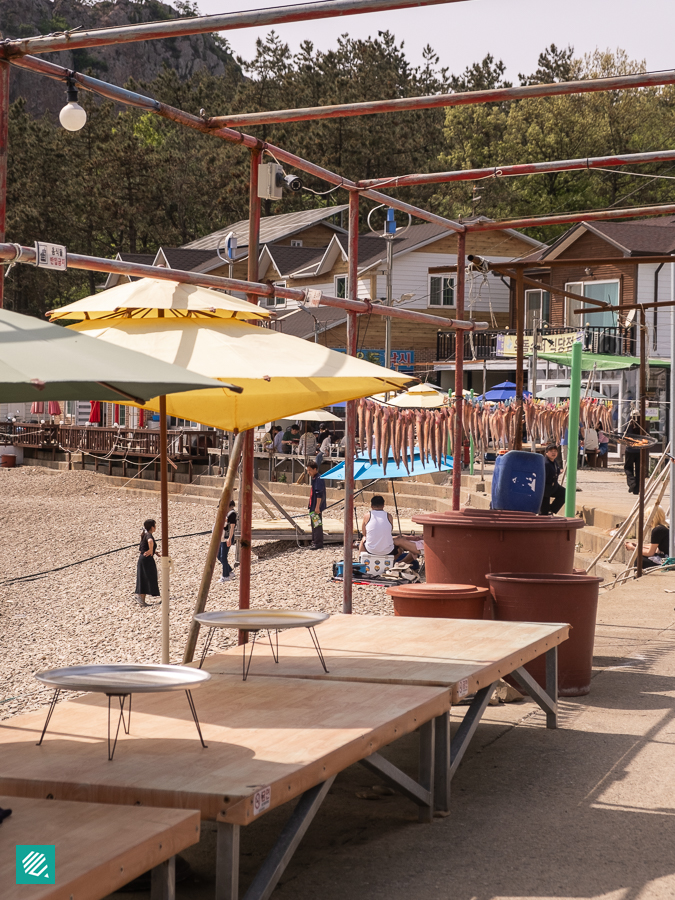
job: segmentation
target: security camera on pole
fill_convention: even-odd
[[[371,224],[372,213],[384,206],[380,205],[373,208],[368,214],[367,223],[370,231],[385,239],[387,248],[386,263],[386,306],[392,306],[393,302],[393,242],[397,232],[395,217],[395,209],[387,208],[384,231],[380,233],[373,228]],[[387,369],[391,367],[391,321],[389,315],[385,319],[385,341],[384,364]],[[408,213],[408,224],[399,232],[399,236],[405,233],[411,225],[411,215]]]

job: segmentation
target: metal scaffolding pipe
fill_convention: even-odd
[[[463,419],[464,343],[463,334],[456,335],[455,350],[455,414],[453,446],[452,510],[456,511],[460,509],[461,497],[461,481],[463,450]],[[458,316],[464,316],[466,260],[466,234],[459,234],[457,242],[457,274],[455,294],[456,311]]]
[[[344,486],[345,494],[343,536],[343,614],[352,614],[353,592],[353,571],[352,566],[353,552],[354,504],[354,469],[356,426],[356,401],[347,401],[346,408],[345,433],[346,438],[345,455],[345,479]],[[358,296],[358,257],[359,195],[355,191],[349,194],[348,243],[348,283],[347,288],[350,299],[355,300]],[[347,339],[346,351],[348,355],[356,356],[357,348],[357,318],[355,313],[349,312],[346,333]],[[389,360],[385,360],[385,367],[389,369]]]
[[[388,178],[371,179],[359,181],[359,186],[394,188],[413,185],[471,181],[492,178],[520,176],[564,171],[585,170],[631,165],[641,165],[675,160],[675,151],[670,150],[631,154],[627,154],[590,158],[583,158],[492,167],[479,169],[472,169],[433,173],[413,174]]]
[[[180,270],[99,258],[78,254],[68,253],[67,261],[70,268],[166,280],[224,290],[232,290],[259,296],[278,296],[304,303],[307,298],[307,291],[280,287],[217,276],[187,272]],[[435,316],[409,309],[385,306],[364,301],[352,301],[321,294],[321,305],[345,309],[352,312],[374,314],[419,322],[449,329],[461,329],[471,331],[484,331],[489,327],[487,322],[461,321]],[[0,260],[31,264],[35,264],[36,256],[35,249],[31,247],[19,247],[17,257],[17,245],[10,243],[0,243]]]
[[[610,209],[546,216],[521,218],[497,221],[466,223],[467,232],[473,232],[494,231],[542,226],[547,225],[566,224],[589,221],[606,220],[625,218],[635,218],[664,215],[675,213],[675,204],[664,204],[652,206],[623,209]],[[538,262],[534,261],[530,264],[535,267]]]
[[[6,215],[7,175],[8,149],[8,130],[9,108],[10,104],[9,97],[10,67],[5,63],[0,63],[0,243],[5,241]],[[4,268],[0,266],[0,309],[4,304]]]
[[[396,209],[455,232],[465,231],[464,225],[390,197],[374,190],[361,190],[354,182],[270,143],[229,128],[210,128],[206,120],[150,98],[138,94],[68,69],[50,62],[32,57],[25,57],[12,62],[15,65],[60,81],[72,77],[81,88],[126,105],[147,110],[176,123],[244,147],[268,152],[281,163],[285,163],[331,184],[351,191],[360,189],[362,195]]]
[[[675,83],[675,69],[663,72],[659,72],[546,84],[530,85],[490,90],[472,91],[341,104],[326,106],[267,111],[210,117],[208,121],[211,126],[248,127],[260,125],[350,117],[404,111],[443,108],[573,94],[631,89],[671,84]]]
[[[82,31],[70,30],[43,36],[4,41],[1,48],[6,58],[29,53],[45,53],[111,45],[134,42],[225,31],[344,16],[457,2],[463,0],[324,0],[318,2],[207,16],[200,16]]]

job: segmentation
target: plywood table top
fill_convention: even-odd
[[[450,688],[455,701],[490,684],[565,640],[569,632],[569,625],[478,620],[416,618],[388,616],[335,615],[317,628],[316,632],[329,672],[324,673],[309,634],[305,630],[279,634],[279,664],[275,663],[268,641],[260,639],[256,642],[248,677],[274,676],[290,679],[294,678],[349,682],[441,686]],[[241,674],[241,648],[233,648],[223,653],[207,657],[202,667],[213,674]]]
[[[198,842],[200,837],[200,817],[197,811],[131,807],[0,796],[0,808],[12,808],[12,814],[0,826],[0,874],[1,896],[5,900],[99,900],[189,846]],[[55,845],[55,884],[15,885],[16,845]]]
[[[113,762],[106,760],[107,699],[93,693],[57,705],[42,747],[36,747],[45,719],[45,710],[19,716],[0,723],[0,791],[13,795],[83,801],[199,809],[204,818],[244,825],[252,821],[261,796],[271,809],[284,803],[451,708],[448,688],[409,685],[324,682],[302,679],[256,678],[243,682],[239,671],[236,676],[214,676],[194,697],[207,749],[198,742],[186,698],[179,694],[134,695],[130,735],[121,734]]]

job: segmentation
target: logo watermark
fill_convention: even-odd
[[[16,884],[55,884],[55,845],[16,845]]]

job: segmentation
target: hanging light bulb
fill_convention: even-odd
[[[60,112],[59,117],[62,126],[67,130],[73,132],[81,130],[85,124],[87,119],[86,111],[78,104],[78,91],[73,77],[70,75],[67,80],[67,102]]]

